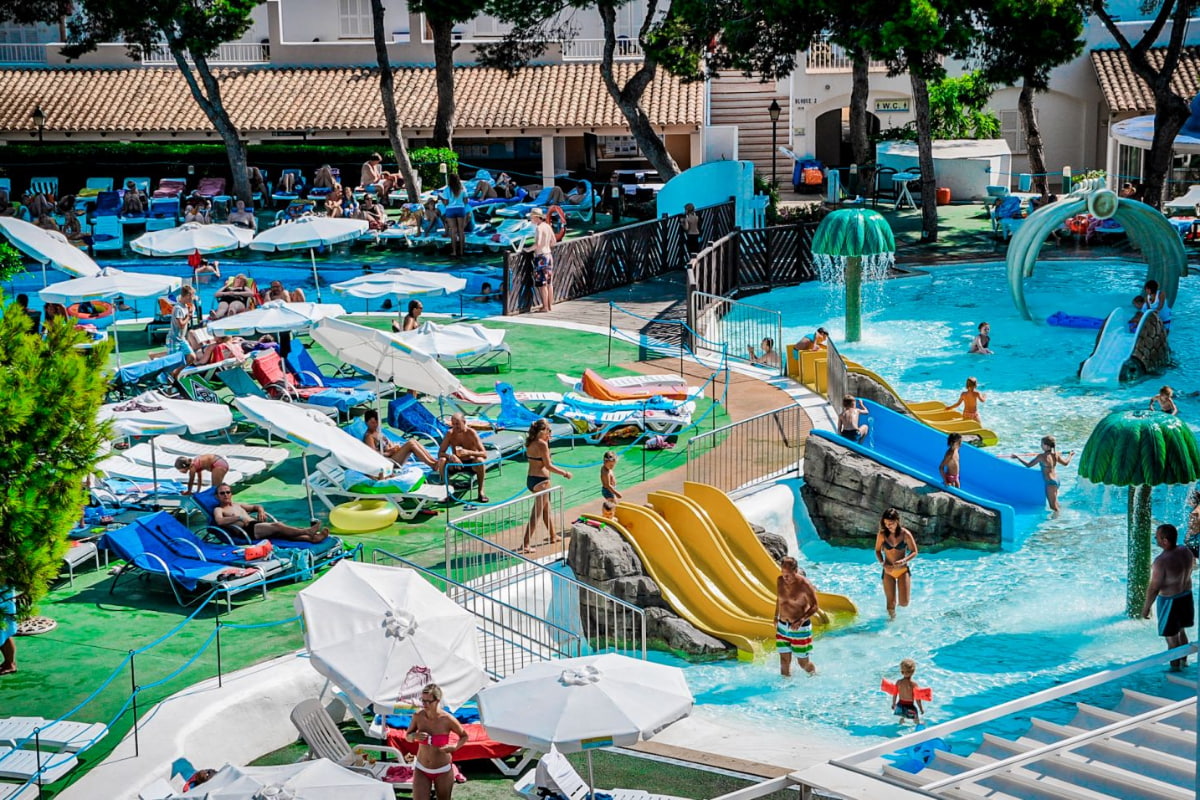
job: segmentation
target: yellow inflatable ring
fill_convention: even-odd
[[[330,513],[330,525],[339,532],[350,533],[363,533],[376,531],[389,526],[398,519],[399,509],[391,501],[384,499],[360,499],[338,505]]]

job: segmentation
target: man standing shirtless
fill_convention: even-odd
[[[1196,560],[1187,547],[1178,546],[1178,531],[1173,524],[1161,524],[1156,530],[1156,541],[1163,551],[1154,561],[1142,613],[1143,618],[1149,619],[1152,606],[1157,605],[1158,633],[1165,638],[1168,650],[1188,644],[1186,629],[1194,624],[1194,610],[1191,575]],[[1185,656],[1171,661],[1170,671],[1179,672],[1188,664]]]
[[[457,412],[450,418],[450,428],[440,445],[437,461],[433,469],[440,475],[444,474],[443,470],[449,465],[462,465],[473,470],[478,482],[478,502],[489,503],[488,499],[484,492],[487,453],[477,432],[468,426],[464,414]]]
[[[233,502],[232,489],[228,484],[220,484],[217,489],[219,505],[214,509],[213,517],[218,526],[236,526],[241,528],[255,540],[273,538],[314,543],[323,542],[329,535],[328,529],[322,528],[316,520],[309,528],[301,528],[270,520],[263,506]]]
[[[812,584],[799,570],[796,560],[787,555],[780,561],[781,573],[777,580],[776,635],[776,648],[780,658],[781,675],[790,677],[793,653],[802,669],[813,675],[816,670],[809,657],[812,649],[812,617],[820,613],[816,592]]]

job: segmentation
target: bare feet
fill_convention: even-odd
[[[14,673],[17,671],[17,667],[15,663],[9,663],[0,666],[0,675],[5,675]]]
[[[547,543],[552,545],[560,542],[562,537],[551,536]]]

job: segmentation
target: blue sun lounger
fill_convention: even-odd
[[[497,216],[506,217],[522,217],[527,215],[533,208],[538,207],[545,208],[551,196],[554,186],[543,187],[542,191],[531,201],[513,204],[499,209],[495,212]]]

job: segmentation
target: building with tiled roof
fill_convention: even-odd
[[[1154,97],[1150,88],[1133,70],[1126,55],[1118,49],[1094,49],[1090,54],[1091,62],[1108,111],[1117,118],[1138,114],[1153,114],[1155,109]],[[1183,97],[1190,98],[1195,96],[1200,89],[1200,46],[1183,47],[1172,81],[1172,89]],[[1166,52],[1165,48],[1151,48],[1146,55],[1148,62],[1157,69],[1162,66]]]

